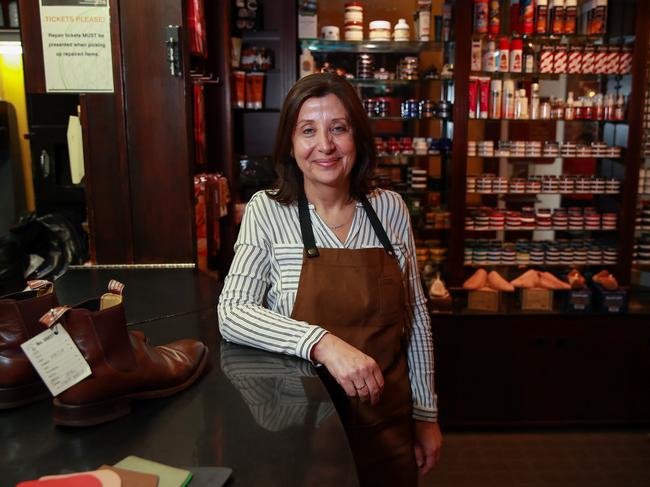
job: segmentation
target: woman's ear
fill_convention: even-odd
[[[290,151],[290,156],[295,159],[293,148],[291,148]]]

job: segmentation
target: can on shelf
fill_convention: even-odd
[[[381,117],[383,118],[388,116],[389,110],[389,103],[387,99],[385,98],[378,98],[375,102],[375,113],[377,117]]]
[[[443,100],[438,103],[438,115],[437,113],[438,118],[445,119],[450,119],[451,117],[452,107],[452,103],[448,101]]]
[[[344,16],[344,23],[346,24],[350,22],[359,23],[363,26],[363,15],[364,11],[363,6],[360,2],[347,2],[344,7],[345,7]]]
[[[381,20],[378,20],[370,22],[369,27],[369,39],[372,41],[391,41],[391,23],[387,21]]]
[[[408,57],[401,58],[399,62],[399,79],[406,80],[415,80],[419,79],[419,58],[414,56],[406,56]]]
[[[363,41],[363,22],[357,22],[351,21],[349,22],[345,22],[344,39],[347,41]]]
[[[369,118],[370,117],[375,117],[376,101],[374,98],[367,98],[362,101],[365,110]]]
[[[357,79],[372,79],[374,75],[374,59],[371,55],[367,54],[360,54],[357,59],[356,67],[357,71]]]
[[[419,114],[421,118],[432,118],[436,116],[435,104],[433,100],[429,99],[425,99],[420,101]]]

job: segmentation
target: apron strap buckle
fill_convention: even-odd
[[[319,256],[319,252],[317,248],[316,247],[306,248],[306,253],[308,257],[317,257]]]

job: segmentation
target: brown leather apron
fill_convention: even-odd
[[[378,404],[374,406],[349,397],[324,367],[319,367],[319,373],[332,398],[346,430],[362,486],[417,486],[417,467],[415,463],[410,385],[405,347],[403,343],[404,290],[401,271],[391,243],[374,210],[365,197],[362,201],[366,214],[384,248],[352,249],[316,249],[306,197],[298,200],[302,236],[305,249],[296,300],[291,318],[319,325],[375,359],[384,374],[385,385]]]

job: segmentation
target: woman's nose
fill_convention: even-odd
[[[321,130],[319,134],[318,141],[318,149],[322,151],[327,153],[331,152],[334,148],[333,138],[331,133],[327,130]]]

